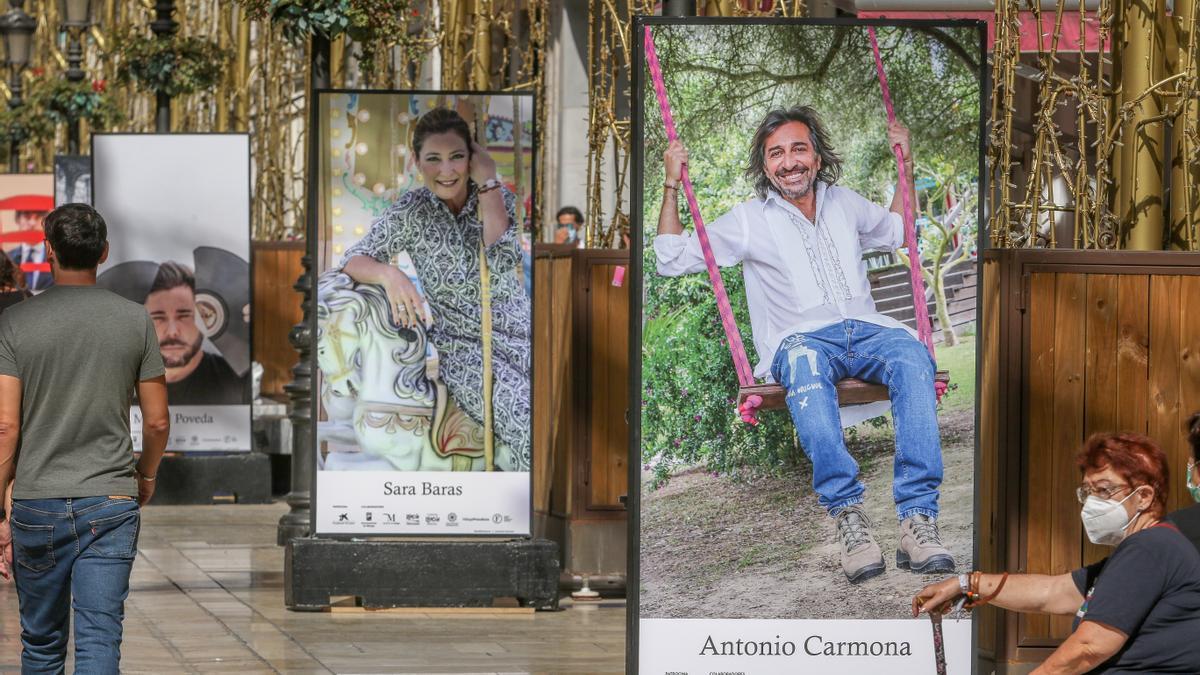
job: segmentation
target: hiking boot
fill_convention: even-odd
[[[901,521],[901,535],[896,555],[897,567],[920,574],[949,573],[956,571],[953,555],[941,544],[936,518],[921,514],[916,514]]]
[[[858,583],[882,574],[885,570],[885,563],[879,546],[870,533],[871,523],[862,506],[857,504],[843,508],[836,518],[837,530],[841,547],[841,565],[846,576],[851,583]]]

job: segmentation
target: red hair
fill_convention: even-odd
[[[1098,471],[1110,468],[1128,482],[1132,487],[1149,486],[1154,490],[1152,509],[1159,516],[1165,513],[1169,481],[1169,471],[1165,453],[1152,439],[1136,433],[1097,433],[1088,438],[1077,457],[1077,465],[1083,473]]]

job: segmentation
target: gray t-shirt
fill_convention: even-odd
[[[130,407],[135,383],[165,374],[154,326],[144,307],[96,286],[55,286],[35,297],[8,308],[0,316],[0,374],[20,378],[22,385],[22,412],[13,498],[18,499],[44,499],[116,495],[137,496],[130,428]]]

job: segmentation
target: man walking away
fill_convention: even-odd
[[[0,318],[0,494],[15,477],[10,514],[0,505],[0,577],[15,577],[22,631],[22,672],[27,673],[63,673],[66,656],[70,607],[74,604],[76,673],[118,673],[124,604],[139,534],[140,506],[149,501],[169,430],[165,372],[154,327],[144,307],[95,286],[97,267],[108,257],[107,228],[103,218],[89,206],[69,203],[46,217],[47,254],[55,284],[42,294],[6,310]],[[142,410],[142,454],[135,466],[130,430],[130,406],[135,385]]]

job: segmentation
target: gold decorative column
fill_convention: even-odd
[[[475,13],[473,51],[471,78],[471,88],[477,90],[486,90],[491,88],[490,78],[492,49],[491,44],[491,21],[490,17],[492,9],[490,0],[475,0]]]
[[[1170,247],[1185,250],[1200,250],[1200,234],[1197,230],[1200,225],[1200,101],[1196,100],[1200,93],[1197,89],[1197,60],[1200,56],[1200,23],[1197,16],[1197,0],[1175,0],[1172,28],[1177,48],[1175,53],[1173,73],[1183,73],[1185,79],[1180,88],[1182,95],[1179,100],[1180,111],[1173,123],[1171,192],[1170,197]]]
[[[1139,0],[1118,4],[1116,48],[1114,63],[1120,88],[1119,103],[1121,107],[1121,146],[1115,211],[1122,224],[1122,248],[1138,250],[1159,250],[1163,249],[1164,207],[1163,202],[1164,128],[1161,116],[1162,99],[1156,87],[1162,82],[1165,68],[1165,11],[1162,0]]]

